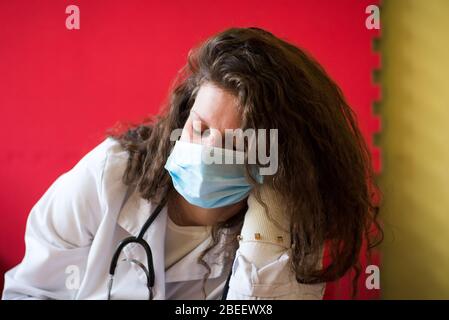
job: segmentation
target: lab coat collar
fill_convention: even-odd
[[[131,186],[125,197],[124,202],[120,211],[117,223],[125,230],[131,235],[137,236],[145,222],[147,221],[148,217],[152,214],[156,207],[156,204],[148,201],[141,197],[136,190],[131,189]],[[158,219],[162,216],[166,214],[166,207],[160,213],[158,218],[154,221],[151,227],[156,224],[156,220],[162,221],[166,219]]]

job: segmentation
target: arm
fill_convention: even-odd
[[[89,153],[72,169],[58,178],[50,187],[32,209],[28,218],[25,236],[26,252],[22,262],[17,266],[5,274],[5,283],[3,295],[3,299],[72,299],[77,291],[65,285],[69,275],[67,267],[74,266],[79,269],[79,275],[83,274],[92,240],[102,215],[103,209],[100,201],[102,190],[102,175],[107,156],[106,152],[112,141],[106,140]]]
[[[298,283],[290,265],[291,261],[291,252],[290,221],[283,212],[282,200],[271,190],[264,186],[260,191],[262,200],[266,203],[269,211],[268,217],[263,207],[251,193],[248,199],[248,208],[241,233],[240,245],[235,258],[227,299],[322,299],[324,292],[325,284],[309,285]]]

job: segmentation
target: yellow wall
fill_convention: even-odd
[[[383,220],[386,230],[386,239],[383,245],[383,265],[381,271],[382,294],[384,299],[423,298],[449,299],[449,0],[384,0],[381,10],[382,36],[380,43],[383,60],[383,67],[380,78],[383,89],[383,99],[379,110],[383,120],[383,131],[379,138],[379,143],[383,149],[383,172],[379,180],[384,194]]]

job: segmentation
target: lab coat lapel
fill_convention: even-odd
[[[167,213],[166,205],[148,229],[143,238],[150,246],[152,252],[155,275],[155,285],[153,289],[154,299],[165,299],[165,282],[164,249]],[[158,205],[149,202],[141,197],[136,191],[133,191],[128,200],[123,206],[117,221],[118,225],[127,231],[130,235],[137,236],[145,222]],[[147,260],[145,253],[138,244],[130,244],[124,248],[123,252],[126,257],[131,259],[135,259],[145,264]],[[142,281],[142,285],[146,285],[146,276],[142,269],[133,263],[131,267],[135,270]]]

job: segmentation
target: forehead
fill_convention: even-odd
[[[239,109],[238,100],[236,96],[210,83],[204,83],[199,89],[194,104],[192,108],[193,112],[191,113],[198,115],[209,127],[219,129],[233,129],[240,128],[241,122],[241,118]]]

